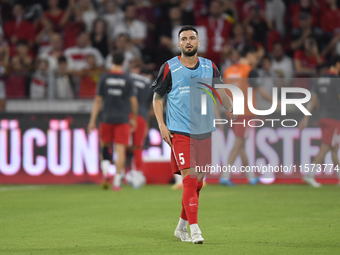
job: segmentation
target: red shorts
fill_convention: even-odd
[[[250,130],[250,128],[248,125],[248,121],[253,118],[252,117],[246,116],[238,116],[238,117],[233,123],[232,127],[231,127],[235,135],[235,136],[243,138],[248,138]],[[241,124],[238,124],[239,123]]]
[[[144,144],[145,135],[146,129],[146,122],[144,118],[139,115],[137,117],[137,127],[136,131],[132,134],[133,141],[133,145],[136,146],[143,146]],[[129,117],[131,119],[132,114],[130,114]]]
[[[200,166],[204,167],[211,164],[211,138],[204,139],[200,140],[195,139],[185,136],[186,135],[173,134],[172,142],[171,159],[171,167],[174,174],[180,174],[180,170],[191,168],[195,168],[196,166]]]
[[[103,143],[111,143],[111,142],[115,143],[128,145],[129,141],[130,133],[130,125],[126,123],[120,124],[113,124],[100,122],[99,128],[100,134],[100,138]]]
[[[323,118],[319,120],[319,121],[322,132],[322,143],[327,144],[333,146],[337,146],[339,145],[340,127],[340,121],[335,119],[327,118]]]

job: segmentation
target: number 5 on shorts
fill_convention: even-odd
[[[179,153],[179,157],[181,165],[184,165],[185,161],[185,160],[183,156],[184,153]]]

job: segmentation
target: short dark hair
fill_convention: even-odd
[[[58,62],[59,64],[63,63],[67,63],[67,60],[65,56],[61,56],[58,58]]]
[[[243,58],[247,56],[250,53],[254,53],[258,50],[253,46],[248,45],[244,46],[240,52],[240,56]]]
[[[117,52],[113,52],[112,55],[112,60],[113,64],[118,65],[122,65],[124,61],[124,52],[120,51],[115,51]]]
[[[16,46],[25,46],[29,47],[29,42],[27,40],[23,39],[19,40],[18,40],[16,44]]]
[[[190,30],[194,31],[197,35],[198,37],[198,33],[196,29],[196,28],[190,25],[185,25],[187,26],[183,26],[178,33],[178,37],[180,37],[180,34],[184,31],[190,31]]]
[[[331,62],[331,66],[334,66],[338,63],[340,63],[340,55],[336,55],[332,58]]]
[[[279,46],[284,47],[284,44],[280,41],[275,41],[273,44],[273,48],[277,45],[281,45]]]
[[[270,61],[271,63],[272,61],[272,57],[267,53],[263,56],[262,61],[266,59]]]
[[[136,7],[136,6],[133,2],[129,2],[125,4],[122,9],[123,9],[124,13],[128,8],[129,7]]]

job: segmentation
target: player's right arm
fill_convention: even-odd
[[[163,113],[163,96],[171,91],[172,85],[171,73],[169,67],[168,63],[165,63],[160,69],[158,76],[154,83],[152,84],[151,88],[154,92],[153,99],[153,107],[155,116],[157,120],[161,135],[164,141],[170,145],[168,146],[172,146],[171,141],[172,135],[168,129],[164,122]]]
[[[154,94],[153,101],[153,105],[154,111],[159,127],[161,134],[162,137],[165,142],[169,144],[169,146],[172,146],[171,141],[172,135],[168,129],[164,122],[163,115],[163,100],[161,96],[156,92]]]
[[[88,125],[88,133],[89,133],[94,129],[96,128],[96,120],[98,116],[99,112],[101,108],[102,102],[102,96],[96,95],[94,101],[93,107],[91,113],[90,121]]]

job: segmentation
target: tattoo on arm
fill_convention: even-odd
[[[153,99],[153,101],[162,100],[162,98],[158,93],[154,92]]]

